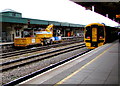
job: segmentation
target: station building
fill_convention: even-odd
[[[24,29],[27,29],[25,28],[29,29],[44,28],[48,26],[49,24],[53,24],[55,29],[60,29],[62,36],[63,37],[69,37],[74,36],[83,37],[84,25],[76,24],[74,24],[66,22],[50,21],[46,20],[34,19],[28,18],[24,18],[22,17],[22,13],[20,13],[10,9],[8,9],[0,13],[0,25],[3,27],[0,27],[2,31],[1,32],[0,42],[13,42],[14,40],[14,38],[21,38],[23,37],[23,33]]]

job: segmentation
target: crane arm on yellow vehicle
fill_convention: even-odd
[[[50,32],[51,32],[51,31],[53,28],[53,24],[49,24],[51,25],[48,25],[46,29],[45,30],[45,31]]]

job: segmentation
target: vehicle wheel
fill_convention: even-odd
[[[50,40],[50,45],[54,43],[52,42],[54,41]]]
[[[44,40],[43,45],[47,45],[48,44],[46,40]]]

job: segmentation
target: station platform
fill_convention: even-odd
[[[5,52],[13,47],[14,42],[3,42],[5,43],[0,43],[0,52],[3,51]]]
[[[14,42],[3,42],[5,43],[0,43],[0,46],[9,45],[14,44]]]
[[[44,73],[34,77],[19,84],[22,84],[20,85],[27,84],[35,84],[41,86],[94,86],[98,85],[103,86],[119,86],[118,65],[118,59],[120,52],[119,50],[120,44],[117,39],[115,42],[106,44],[87,53],[83,55],[60,66],[50,70]]]

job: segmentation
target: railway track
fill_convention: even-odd
[[[29,74],[25,76],[19,78],[15,80],[5,84],[2,86],[10,86],[11,84],[11,86],[14,85],[15,85],[23,81],[35,76],[46,71],[51,69],[64,63],[70,60],[77,58],[77,57],[86,53],[90,51],[91,50],[86,50],[84,51],[79,53],[66,59],[60,61],[56,63],[41,69],[31,73],[32,74]],[[81,46],[76,46],[72,47],[72,46],[67,49],[68,50],[64,49],[66,50],[64,51],[60,51],[57,53],[55,54],[58,55],[59,53],[59,56],[61,52],[63,55],[63,52],[65,53],[68,52],[75,50],[79,48],[83,48],[84,47],[83,43]],[[46,58],[46,59],[51,57],[52,56],[53,58],[53,54],[47,57]],[[54,52],[55,52],[55,51],[54,50]],[[44,59],[45,59],[45,58],[44,57]]]
[[[73,41],[71,42],[65,42],[57,44],[50,45],[37,47],[28,49],[21,50],[12,52],[4,53],[1,54],[2,58],[6,58],[10,57],[24,54],[29,53],[35,52],[41,50],[43,50],[51,48],[55,48],[55,47],[68,45],[73,43],[77,43],[82,41]]]
[[[14,52],[19,50],[15,48],[14,47],[13,45],[15,44],[12,44],[8,45],[10,44],[6,45],[4,46],[5,45],[0,45],[1,49],[2,47],[1,51],[3,54],[4,56],[7,52],[8,53]],[[83,38],[81,37],[62,37],[63,41],[63,42],[67,42],[72,41],[73,42],[79,40],[81,40],[82,42]],[[24,49],[20,48],[22,49],[18,49],[22,51]],[[6,46],[6,48],[4,47]],[[32,47],[32,46],[31,45],[31,47]]]
[[[85,47],[84,43],[81,43],[83,44],[68,47],[66,48],[59,49],[48,52],[37,54],[30,56],[26,56],[28,57],[21,58],[14,60],[2,63],[1,66],[2,64],[2,71],[1,69],[2,72],[6,71],[19,67],[29,64],[35,62],[50,58],[51,58],[58,55],[68,52],[78,49]]]
[[[32,52],[31,56],[27,56],[21,57],[19,56],[23,56],[21,54],[17,57],[19,58],[14,58],[15,56],[8,58],[6,56],[6,58],[2,58],[2,60],[6,59],[4,60],[6,61],[2,61],[4,62],[0,64],[2,66],[0,67],[3,74],[3,78],[3,82],[1,83],[5,84],[9,82],[14,80],[15,79],[20,78],[18,77],[25,76],[26,74],[26,72],[24,74],[24,70],[23,72],[24,69],[28,70],[27,73],[28,72],[27,74],[31,74],[30,73],[35,71],[41,69],[40,67],[39,69],[35,67],[33,68],[32,69],[31,65],[34,65],[35,63],[35,65],[40,63],[40,65],[45,63],[46,64],[47,62],[48,61],[44,62],[44,60],[48,60],[50,59],[55,60],[53,59],[52,58],[56,57],[55,58],[57,57],[55,56],[59,56],[61,55],[75,50],[84,48],[85,47],[84,43],[80,43],[80,41],[77,41],[77,44],[76,41],[72,42],[64,43],[60,43],[60,46],[59,44],[55,44],[55,46],[53,45],[48,45],[51,46],[49,50],[48,47],[49,46],[43,46],[45,50],[42,51],[42,53],[37,51],[37,54],[33,55],[33,54],[36,50],[33,52]],[[20,74],[16,72],[17,71],[19,71],[19,69],[21,73]],[[25,68],[29,68],[30,65],[31,68],[31,70]],[[40,47],[38,50],[41,51]],[[42,68],[46,67],[47,66],[43,66]],[[54,63],[55,62],[49,64],[48,62],[49,65]],[[68,46],[63,46],[63,45],[67,45]],[[16,74],[19,74],[17,77]],[[23,74],[22,76],[21,74],[22,72]],[[76,44],[71,44],[74,43]],[[65,47],[67,48],[62,48]],[[33,50],[35,49],[30,49]],[[12,72],[14,72],[15,70],[15,73]],[[6,78],[6,81],[4,81],[5,80]],[[56,62],[58,62],[57,60]],[[57,47],[59,48],[56,48]],[[12,79],[9,79],[10,78]]]
[[[86,53],[90,51],[91,50],[86,50],[84,51],[83,51],[75,55],[68,58],[55,63],[46,67],[31,73],[32,74],[29,74],[14,80],[3,85],[4,86],[10,86],[11,85],[12,86],[17,84],[23,81],[35,76],[46,71],[51,69],[64,63],[70,60],[77,58],[77,57]],[[55,52],[47,55],[49,56],[45,56],[45,57],[41,59],[42,58],[39,58],[39,61],[45,59],[52,58],[55,54],[55,56],[59,54],[60,55],[61,54],[75,50],[79,48],[80,49],[81,47],[81,50],[84,46],[84,44],[80,44],[82,45],[77,46],[79,45],[75,46],[72,46],[67,49],[68,48],[64,49],[58,50],[60,52],[54,51],[52,52]],[[38,58],[37,60],[34,62],[38,61]],[[63,51],[64,50],[66,51]],[[56,52],[58,53],[55,53]]]

